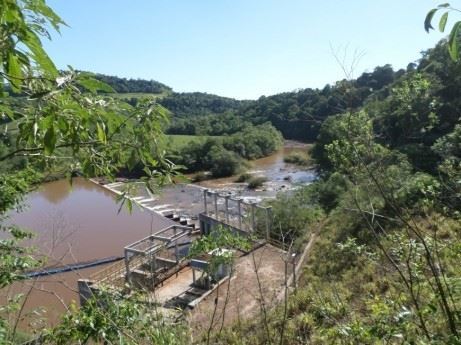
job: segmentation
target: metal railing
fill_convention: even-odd
[[[115,287],[122,288],[125,282],[126,267],[124,260],[122,260],[103,269],[95,273],[89,277],[89,279],[100,285],[106,285],[109,287]],[[141,256],[137,256],[131,260],[130,264],[138,267],[143,264],[145,259]]]

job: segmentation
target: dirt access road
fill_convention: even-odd
[[[269,244],[267,244],[252,252],[237,259],[232,279],[224,283],[204,300],[190,313],[188,318],[191,328],[196,335],[206,333],[213,319],[213,328],[218,329],[223,325],[228,325],[251,317],[261,312],[261,304],[270,307],[284,289],[285,279],[291,276],[293,270],[292,264],[285,265],[286,256],[285,252]]]

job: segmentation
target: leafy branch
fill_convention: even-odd
[[[437,5],[439,6],[435,8],[431,9],[427,14],[424,23],[424,27],[427,33],[431,30],[435,30],[432,24],[435,15],[440,11],[445,11],[441,16],[438,24],[438,28],[441,33],[444,33],[446,28],[450,12],[456,12],[460,13],[461,10],[454,8],[448,3]],[[458,37],[461,26],[461,21],[456,21],[453,25],[449,34],[448,39],[448,51],[452,60],[458,62],[459,56]]]

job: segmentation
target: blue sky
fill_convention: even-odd
[[[405,67],[410,62],[418,59],[422,50],[432,47],[443,36],[436,32],[426,34],[422,25],[426,12],[440,2],[431,0],[170,0],[50,0],[48,2],[71,27],[63,29],[61,35],[53,35],[53,41],[45,43],[46,49],[60,68],[70,65],[75,68],[124,77],[155,79],[172,87],[176,91],[199,91],[243,99],[254,99],[260,96],[309,87],[320,87],[345,77],[332,54],[331,47],[342,55],[346,50],[349,62],[354,51],[365,52],[354,74],[370,71],[376,66],[390,63],[396,68]]]

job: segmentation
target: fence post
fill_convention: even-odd
[[[270,206],[266,208],[266,240],[269,241],[270,237],[271,224],[272,210],[272,206],[271,208]]]
[[[204,189],[203,193],[204,195],[204,212],[207,216],[207,199],[208,189]]]

